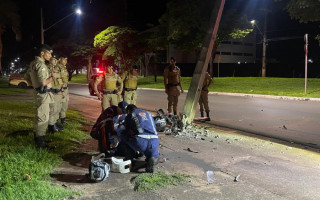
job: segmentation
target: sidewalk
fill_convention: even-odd
[[[136,193],[130,182],[131,178],[137,176],[140,172],[132,172],[128,174],[110,173],[108,180],[100,183],[89,183],[85,176],[88,171],[88,167],[91,156],[97,153],[97,142],[90,138],[79,150],[63,158],[64,163],[53,171],[52,177],[55,184],[62,185],[71,189],[84,192],[81,196],[74,196],[75,199],[164,199],[239,199],[243,200],[252,199],[305,199],[316,200],[320,199],[320,192],[319,188],[320,180],[320,155],[317,151],[297,145],[261,137],[260,138],[252,137],[247,133],[210,126],[208,137],[199,131],[195,137],[169,136],[160,134],[160,146],[161,162],[156,166],[156,171],[164,171],[168,173],[179,173],[193,175],[189,182],[145,193]],[[98,116],[100,109],[100,103],[93,99],[77,96],[71,94],[69,108],[77,110],[93,123]],[[215,183],[209,185],[206,175],[207,170],[214,171]],[[238,181],[234,181],[238,175]]]

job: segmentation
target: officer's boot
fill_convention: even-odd
[[[202,118],[203,116],[204,118],[204,112],[202,111],[200,113]]]
[[[207,116],[207,117],[206,121],[210,121],[211,120],[209,114],[209,112],[206,112]]]
[[[48,125],[48,131],[49,133],[54,134],[54,133],[59,131],[59,130],[56,125],[56,124],[52,125]]]
[[[149,157],[151,158],[147,158],[146,161],[147,162],[146,165],[146,173],[153,173],[154,171],[154,166],[158,163],[159,159],[158,157]]]
[[[57,121],[54,125],[56,126],[59,131],[63,131],[64,129],[63,125],[61,124]]]
[[[60,119],[62,126],[64,126],[66,125],[66,118],[62,118]]]
[[[55,149],[55,146],[50,146],[47,144],[46,144],[45,140],[45,136],[37,136],[37,137],[35,136],[34,138],[36,146],[38,149],[46,149],[50,150]]]

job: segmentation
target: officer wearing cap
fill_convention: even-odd
[[[52,49],[47,45],[41,45],[38,49],[37,55],[33,61],[31,62],[26,74],[25,73],[25,78],[31,82],[34,89],[34,96],[36,108],[36,114],[34,122],[34,138],[37,148],[53,148],[46,144],[45,138],[46,130],[48,126],[50,107],[48,105],[54,101],[53,96],[51,92],[51,84],[53,80],[57,77],[57,73],[50,73],[46,65],[45,66],[45,61],[49,61],[51,57]]]
[[[113,66],[110,64],[108,64],[105,74],[103,74],[98,77],[97,78],[94,83],[94,90],[99,100],[102,100],[102,110],[104,110],[110,106],[115,105],[113,106],[117,106],[120,100],[120,96],[122,92],[123,87],[123,83],[121,77],[113,71]],[[98,86],[102,81],[102,87],[103,93],[101,94],[98,90]]]
[[[170,65],[165,68],[164,71],[164,81],[165,91],[168,96],[168,104],[167,109],[168,113],[172,113],[172,109],[175,115],[177,115],[177,111],[178,99],[180,92],[183,93],[183,89],[182,89],[180,77],[181,77],[181,73],[179,67],[176,66],[176,59],[172,56],[170,60]]]
[[[50,103],[49,123],[48,128],[49,133],[52,133],[63,130],[63,128],[59,123],[58,125],[59,114],[62,104],[62,100],[64,96],[61,91],[63,86],[63,82],[62,80],[59,66],[57,66],[57,59],[53,57],[51,57],[50,62],[47,66],[50,72],[53,72],[57,74],[57,76],[52,82],[52,86],[51,91],[52,95],[53,93],[54,103]]]
[[[62,99],[61,104],[61,108],[59,114],[59,115],[61,122],[62,125],[65,125],[66,116],[66,112],[68,107],[69,97],[68,85],[69,79],[69,74],[67,68],[67,57],[63,56],[62,55],[59,59],[59,63],[57,64],[60,70],[61,78],[61,79],[63,83],[61,89]]]
[[[136,92],[138,79],[138,68],[135,64],[130,71],[128,74],[128,72],[124,72],[121,77],[123,81],[124,87],[124,101],[125,101],[129,104],[136,104],[137,94]]]

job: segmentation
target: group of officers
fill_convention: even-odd
[[[127,160],[139,157],[143,155],[146,157],[146,172],[153,173],[155,165],[159,159],[159,153],[158,148],[159,144],[155,121],[154,120],[152,114],[135,106],[137,96],[136,92],[138,79],[137,66],[133,66],[131,70],[120,75],[114,72],[112,65],[107,65],[105,74],[100,75],[94,82],[94,90],[99,100],[101,100],[102,112],[92,129],[90,135],[99,141],[99,151],[109,155],[122,156]],[[168,105],[167,109],[168,113],[177,114],[178,97],[183,91],[181,84],[181,73],[179,67],[177,67],[175,58],[171,56],[170,65],[165,68],[164,73],[164,81],[165,91],[167,95]],[[208,72],[206,74],[199,101],[201,117],[204,117],[203,112],[205,110],[207,114],[207,120],[210,120],[208,102],[208,88],[213,81]],[[121,101],[121,95],[123,92],[123,101]],[[100,88],[97,86],[101,84]]]
[[[153,117],[150,113],[135,106],[137,97],[138,66],[134,66],[129,71],[119,75],[113,71],[112,65],[106,66],[106,72],[97,78],[94,83],[94,89],[97,96],[101,101],[102,108],[102,112],[91,131],[91,136],[99,141],[99,148],[101,152],[110,153],[125,157],[125,159],[132,159],[137,157],[146,156],[146,172],[153,172],[154,166],[159,158],[158,145],[159,147],[158,135]],[[67,62],[67,58],[62,56],[58,60],[52,56],[52,49],[47,45],[42,45],[38,48],[37,55],[30,65],[25,75],[25,79],[31,83],[34,89],[34,96],[36,107],[36,114],[34,122],[34,140],[37,148],[55,148],[47,144],[46,136],[47,128],[49,133],[54,133],[58,131],[62,131],[65,123],[69,98],[68,87],[68,82],[69,76],[66,66]],[[176,61],[175,58],[171,57],[169,66],[164,69],[164,79],[165,91],[168,96],[168,105],[167,112],[177,114],[178,97],[183,91],[181,84],[181,73],[179,67],[175,66]],[[201,114],[203,118],[203,106],[209,119],[208,94],[208,87],[212,83],[212,79],[207,72],[199,102]],[[121,94],[123,94],[123,101],[121,101]],[[101,84],[100,91],[97,87]]]
[[[67,57],[61,56],[58,60],[52,56],[52,50],[48,45],[42,44],[37,50],[35,59],[31,63],[24,77],[34,88],[34,99],[36,107],[36,113],[34,121],[34,140],[37,148],[43,148],[52,149],[55,147],[48,145],[48,141],[45,137],[47,132],[47,127],[49,133],[53,133],[63,130],[66,123],[66,113],[68,106],[69,99],[68,84],[69,76],[66,65],[67,65]]]

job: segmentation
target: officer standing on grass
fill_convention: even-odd
[[[206,72],[204,81],[199,100],[199,104],[200,108],[201,117],[204,117],[204,108],[207,115],[207,117],[206,121],[210,121],[210,119],[209,112],[210,112],[208,104],[208,89],[211,84],[213,80],[209,74],[210,73]]]
[[[165,68],[164,71],[164,81],[165,91],[168,96],[168,105],[167,110],[169,114],[173,112],[172,111],[173,109],[174,115],[177,115],[177,111],[178,99],[180,92],[183,93],[183,89],[182,89],[180,77],[181,77],[181,73],[179,67],[176,66],[176,59],[172,56],[170,60],[170,65]]]
[[[130,71],[129,73],[127,72],[123,73],[121,77],[123,81],[124,89],[124,101],[128,103],[129,104],[136,104],[137,95],[136,90],[137,90],[138,74],[138,68],[135,64]]]
[[[61,105],[61,109],[59,113],[60,121],[61,119],[61,124],[64,126],[66,123],[66,112],[68,108],[69,96],[68,86],[69,78],[69,74],[67,68],[67,57],[63,56],[62,55],[59,59],[58,67],[59,67],[63,84],[61,89],[61,93],[64,98],[62,98]]]
[[[120,101],[123,87],[123,83],[121,77],[113,71],[113,66],[110,64],[108,64],[105,74],[99,76],[94,83],[94,90],[99,100],[102,100],[102,110],[104,110],[112,105],[117,106]],[[102,95],[98,90],[98,86],[102,81],[102,85],[101,87],[103,91]]]
[[[25,78],[31,82],[34,89],[34,96],[36,108],[36,114],[34,122],[34,138],[37,148],[47,148],[51,149],[52,147],[46,144],[45,138],[46,130],[48,126],[49,116],[50,109],[49,104],[54,102],[53,95],[51,92],[51,83],[57,76],[56,72],[50,73],[46,65],[45,66],[45,61],[49,61],[51,57],[52,50],[48,45],[42,44],[38,49],[37,55],[33,61],[32,61],[26,74],[25,73]]]
[[[52,95],[53,93],[54,103],[50,103],[49,123],[48,128],[49,133],[54,133],[58,131],[62,131],[63,129],[62,125],[58,124],[59,114],[62,104],[62,99],[65,98],[64,93],[63,95],[61,91],[63,86],[63,82],[61,78],[60,69],[58,65],[57,67],[57,59],[53,57],[51,57],[50,62],[47,66],[50,72],[53,72],[57,74],[57,76],[52,82],[52,86],[51,91]]]

